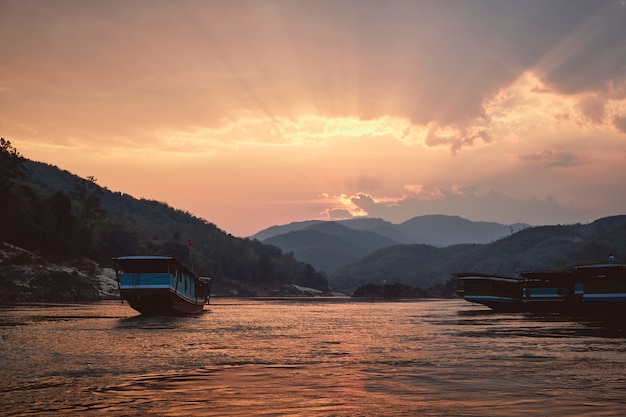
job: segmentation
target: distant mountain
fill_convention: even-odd
[[[436,215],[425,215],[408,220],[395,227],[400,230],[409,237],[412,243],[422,243],[437,246],[447,246],[466,243],[486,243],[494,241],[530,226],[529,225],[520,223],[505,225],[493,222],[476,221],[471,221],[458,216]]]
[[[494,241],[529,226],[525,224],[504,225],[491,222],[473,222],[457,216],[429,215],[414,218],[400,224],[394,224],[382,219],[363,218],[340,221],[315,221],[297,222],[266,229],[251,237],[281,248],[285,252],[292,252],[297,259],[311,264],[317,269],[332,274],[343,266],[384,247],[400,244],[423,244],[440,247],[464,243],[485,243]]]
[[[444,283],[451,278],[451,273],[464,271],[483,272],[512,275],[524,270],[535,269],[556,269],[579,263],[606,262],[610,253],[616,254],[617,261],[626,262],[626,214],[599,219],[592,223],[556,226],[543,226],[524,229],[507,237],[488,244],[463,244],[440,248],[429,245],[416,244],[391,246],[372,253],[357,262],[338,269],[330,277],[330,285],[347,291],[366,284],[398,283],[425,288]]]
[[[310,221],[294,222],[284,225],[280,225],[272,226],[261,231],[250,237],[252,239],[256,239],[260,241],[263,241],[273,237],[295,231],[301,230],[309,226],[314,224],[318,224],[324,222],[321,220],[308,220]]]
[[[338,222],[354,230],[355,230],[372,232],[390,239],[397,243],[418,243],[404,230],[399,226],[382,219],[374,218],[356,218]]]
[[[299,260],[309,263],[319,270],[332,271],[338,267],[355,261],[369,253],[384,247],[396,244],[393,240],[373,232],[356,230],[335,222],[313,222],[301,229],[282,234],[267,239],[262,242],[279,247],[285,252],[291,252]]]

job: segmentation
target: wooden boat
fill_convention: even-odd
[[[174,257],[166,256],[126,256],[113,258],[118,283],[122,299],[127,301],[132,308],[143,314],[150,315],[178,315],[195,314],[201,312],[209,301],[211,279],[206,277],[200,277]]]
[[[549,312],[588,315],[619,315],[626,312],[626,265],[611,263],[574,266],[563,270],[555,270],[523,271],[517,277],[467,272],[453,274],[458,278],[458,294],[468,301],[485,305],[496,311]]]
[[[458,285],[457,294],[468,301],[485,305],[495,310],[506,310],[519,308],[518,304],[522,302],[522,278],[509,276],[482,273],[466,272],[453,274],[458,278]]]

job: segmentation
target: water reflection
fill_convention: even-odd
[[[189,317],[145,317],[118,303],[37,308],[29,306],[0,310],[0,334],[2,343],[0,404],[6,405],[7,415],[68,413],[86,415],[347,415],[578,415],[617,415],[626,413],[624,400],[626,355],[623,328],[600,322],[549,316],[541,317],[519,314],[503,314],[478,309],[460,300],[429,302],[352,302],[348,300],[217,300],[201,315]]]
[[[620,318],[571,316],[559,314],[519,313],[503,313],[481,308],[461,311],[458,312],[458,325],[463,326],[471,326],[474,330],[484,328],[487,333],[504,337],[508,334],[512,336],[569,337],[594,337],[611,339],[615,338],[626,339],[626,322]]]
[[[192,316],[170,316],[138,315],[130,317],[120,318],[117,323],[117,329],[151,329],[155,330],[162,329],[179,329],[182,327],[193,325],[194,320],[201,320],[203,315],[209,312],[205,312]]]

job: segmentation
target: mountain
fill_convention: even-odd
[[[384,247],[396,244],[393,240],[373,232],[356,230],[336,222],[313,222],[302,229],[274,236],[263,241],[263,243],[269,244],[279,247],[285,252],[293,253],[296,258],[312,265],[317,269],[324,271],[332,271],[341,266],[355,261],[369,253]]]
[[[3,179],[3,203],[0,207],[0,241],[41,255],[36,259],[64,264],[73,259],[89,258],[104,267],[110,266],[112,257],[136,254],[161,254],[175,256],[199,273],[214,278],[213,287],[216,293],[246,295],[293,294],[297,288],[307,287],[328,293],[328,283],[325,276],[292,255],[283,253],[279,248],[254,240],[238,238],[226,233],[210,222],[158,201],[141,199],[100,187],[93,178],[84,179],[56,167],[22,158],[13,178]],[[12,255],[0,261],[0,277],[4,284],[15,283],[19,286],[17,270],[9,268],[19,258]]]
[[[394,224],[379,218],[360,218],[337,221],[330,221],[314,220],[298,222],[294,222],[284,225],[269,227],[257,233],[249,238],[263,241],[287,233],[306,229],[313,226],[325,223],[333,223],[342,225],[354,230],[371,232],[387,238],[397,243],[421,243],[436,246],[446,246],[463,243],[487,243],[501,238],[519,230],[529,227],[529,224],[519,223],[506,225],[493,222],[471,221],[458,216],[440,215],[426,215],[416,217],[399,224]]]
[[[416,217],[395,226],[409,237],[412,243],[422,243],[437,246],[447,246],[466,243],[487,243],[501,238],[527,227],[527,224],[518,223],[509,225],[505,225],[493,222],[488,222],[480,221],[476,222],[465,219],[458,216],[436,215],[427,215]]]
[[[331,286],[348,290],[367,284],[398,283],[425,288],[443,284],[450,279],[452,273],[464,271],[484,272],[508,275],[514,275],[523,270],[540,269],[555,269],[578,263],[606,262],[610,253],[615,253],[619,262],[620,256],[626,259],[626,214],[599,219],[589,224],[546,226],[527,228],[497,241],[486,244],[466,244],[454,245],[442,248],[424,244],[397,245],[381,249],[370,254],[360,260],[335,271],[330,278]]]
[[[309,263],[317,269],[333,275],[341,267],[384,247],[400,244],[423,244],[441,247],[465,243],[487,243],[501,238],[529,226],[525,224],[504,225],[491,222],[474,222],[457,216],[435,215],[428,215],[414,218],[400,224],[394,224],[382,219],[363,218],[338,221],[315,221],[297,222],[265,229],[252,237],[266,243],[274,245],[289,253],[293,253],[296,258]]]
[[[308,220],[310,221],[294,222],[284,225],[280,225],[272,226],[261,231],[250,237],[252,239],[256,239],[260,241],[264,241],[275,236],[285,234],[290,232],[297,231],[304,229],[309,226],[313,224],[318,224],[324,222],[321,220]]]

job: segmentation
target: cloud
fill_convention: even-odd
[[[548,7],[544,16],[537,15],[537,27],[541,26],[541,20],[549,19],[559,32],[550,40],[555,41],[552,46],[535,66],[536,70],[555,91],[571,95],[588,92],[604,93],[608,91],[616,92],[615,85],[623,85],[625,79],[626,51],[625,41],[626,11],[619,1],[609,1],[565,3],[551,2],[555,9]],[[558,17],[552,13],[558,13]]]
[[[491,143],[493,139],[489,133],[485,130],[477,130],[472,133],[471,128],[467,128],[463,129],[456,129],[443,133],[438,129],[430,129],[426,138],[425,145],[434,147],[444,145],[448,147],[454,155],[455,154],[462,149],[468,147],[473,147],[479,141],[485,144]]]
[[[591,97],[586,97],[580,100],[579,104],[582,114],[588,118],[591,122],[596,123],[600,123],[604,120],[605,114],[605,108],[606,100],[602,98],[597,96]]]
[[[626,134],[626,116],[621,117],[617,116],[613,119],[613,125],[621,132]]]
[[[624,95],[624,11],[613,8],[613,2],[481,2],[398,1],[386,2],[273,2],[267,5],[254,2],[183,2],[174,6],[167,2],[137,2],[113,5],[62,1],[52,2],[7,3],[0,49],[17,73],[3,71],[4,87],[16,92],[37,117],[57,128],[61,119],[78,131],[94,126],[104,133],[126,135],[141,128],[164,129],[174,125],[189,128],[208,127],[252,113],[271,120],[292,119],[300,114],[368,120],[389,116],[408,119],[412,125],[457,126],[458,134],[447,138],[432,130],[428,142],[458,149],[489,138],[487,132],[465,130],[483,116],[483,102],[514,81],[535,63],[536,73],[555,91],[571,94],[593,91]]]
[[[476,221],[495,221],[505,223],[528,222],[532,224],[566,223],[575,221],[585,214],[582,210],[564,206],[558,202],[554,196],[548,195],[542,198],[523,198],[510,196],[491,190],[479,192],[477,188],[471,185],[446,188],[433,186],[424,187],[414,194],[409,194],[397,199],[384,199],[378,200],[372,195],[360,193],[343,202],[354,206],[349,211],[357,210],[362,215],[377,218],[383,218],[396,223],[402,222],[416,216],[435,214],[457,215]]]
[[[530,154],[519,155],[519,159],[526,162],[546,164],[551,167],[573,167],[585,163],[585,158],[569,152],[554,150],[543,150]]]
[[[153,175],[166,172],[173,183],[188,183],[162,167],[194,167],[197,192],[189,192],[210,218],[222,200],[223,218],[234,216],[235,204],[241,215],[232,224],[256,220],[254,203],[261,200],[273,218],[306,210],[332,218],[377,214],[405,218],[436,210],[479,218],[498,211],[522,216],[521,206],[537,220],[542,207],[551,219],[570,213],[567,204],[623,207],[622,201],[608,201],[624,184],[622,173],[626,125],[626,10],[620,1],[525,0],[316,1],[296,0],[86,2],[78,0],[0,1],[0,130],[18,146],[24,155],[109,180],[109,189],[126,189],[130,175],[118,174],[130,166],[147,177],[134,179],[141,194],[166,192]],[[323,191],[337,197],[316,201]]]
[[[343,220],[350,219],[354,217],[352,213],[348,210],[344,209],[331,209],[327,211],[327,216],[324,216],[329,220]]]

